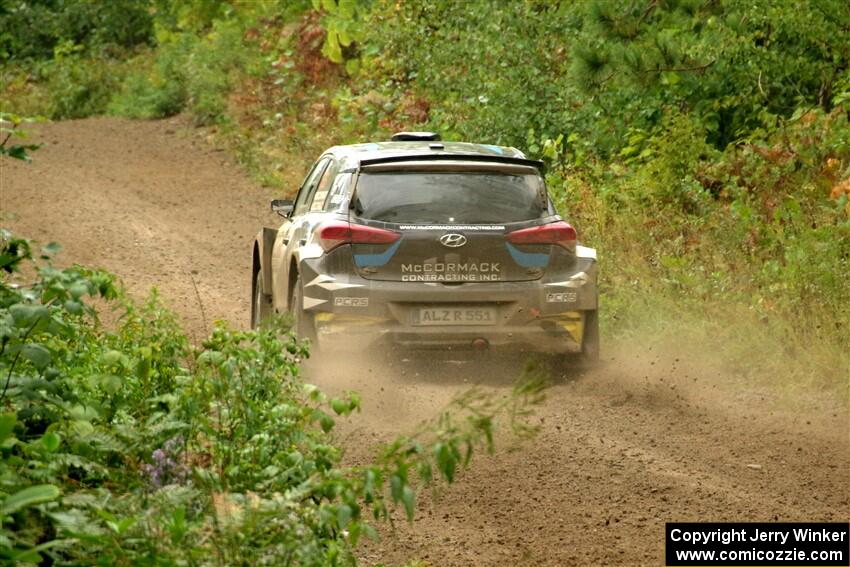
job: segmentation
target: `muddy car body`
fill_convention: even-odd
[[[547,194],[540,162],[529,160],[517,149],[480,144],[440,142],[433,134],[403,134],[388,142],[333,147],[321,155],[304,181],[294,201],[272,201],[272,208],[285,218],[278,228],[264,228],[257,236],[253,249],[252,326],[273,312],[293,312],[297,332],[322,345],[350,343],[354,337],[420,348],[494,348],[571,355],[590,363],[598,357],[598,305],[596,252],[577,243],[575,230],[559,216]]]

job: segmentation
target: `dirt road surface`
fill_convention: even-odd
[[[687,356],[659,355],[619,346],[608,348],[606,367],[591,375],[574,377],[553,387],[533,421],[542,427],[538,436],[512,451],[509,437],[499,436],[500,449],[493,456],[478,456],[457,484],[423,496],[414,525],[402,522],[362,550],[363,563],[401,564],[415,557],[435,566],[500,565],[661,565],[665,521],[847,521],[850,516],[850,435],[847,402],[819,393],[788,395],[777,389],[749,386],[681,362]],[[144,297],[152,285],[179,314],[193,336],[202,336],[216,318],[244,327],[249,311],[250,246],[258,227],[275,219],[266,212],[272,193],[251,182],[225,152],[214,149],[181,120],[134,122],[105,118],[43,125],[35,128],[34,139],[45,144],[31,164],[0,161],[0,226],[45,243],[56,240],[62,244],[61,262],[99,266],[118,273],[136,296]],[[338,363],[313,359],[305,370],[308,378],[329,390],[360,390],[365,402],[363,413],[351,419],[341,431],[349,462],[365,462],[378,444],[435,414],[454,396],[476,383],[497,394],[507,393],[520,368],[517,361],[432,360],[426,368],[400,359],[390,366],[377,356],[361,356]]]

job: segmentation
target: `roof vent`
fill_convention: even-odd
[[[439,134],[432,132],[398,132],[391,137],[391,141],[440,141],[441,139]]]

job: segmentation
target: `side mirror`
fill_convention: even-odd
[[[283,217],[289,217],[289,216],[293,210],[294,204],[292,200],[279,199],[271,200],[271,210]]]

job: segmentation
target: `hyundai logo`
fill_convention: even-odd
[[[440,237],[439,242],[447,247],[456,248],[463,246],[467,243],[467,239],[464,235],[456,233],[449,233]]]

